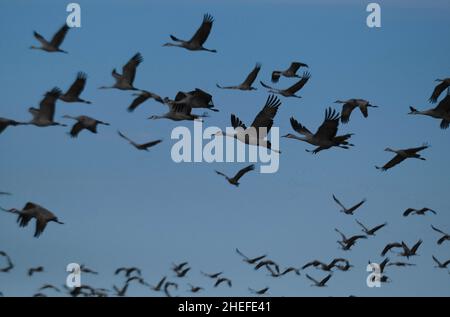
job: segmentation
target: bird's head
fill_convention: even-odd
[[[38,47],[33,45],[28,48],[30,49],[41,49]]]
[[[295,138],[296,136],[292,134],[287,134],[282,136],[284,138]]]
[[[387,148],[386,147],[384,151],[389,152],[396,152],[394,150],[388,147]]]
[[[59,221],[59,220],[56,216],[55,218],[50,221],[52,221],[59,224],[64,224],[64,222]]]

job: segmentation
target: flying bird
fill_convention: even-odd
[[[188,284],[188,285],[190,289],[188,290],[192,293],[197,293],[201,291],[202,290],[204,290],[204,288],[199,286],[193,286],[192,284]]]
[[[189,267],[183,270],[175,271],[177,277],[181,278],[186,276],[186,274],[192,269]]]
[[[285,89],[277,89],[268,85],[261,81],[260,82],[261,85],[265,88],[267,88],[269,93],[272,93],[281,95],[285,97],[292,97],[301,98],[301,96],[295,94],[300,90],[301,90],[308,81],[309,80],[311,76],[309,72],[304,72],[303,75],[299,81],[293,85]]]
[[[78,121],[72,127],[70,132],[69,133],[72,138],[76,138],[81,131],[85,129],[89,131],[94,134],[97,134],[97,127],[99,124],[109,126],[109,123],[104,122],[93,118],[88,116],[83,115],[74,117],[75,116],[64,115],[63,118],[65,118],[72,119]]]
[[[349,147],[354,145],[347,142],[353,134],[347,134],[339,136],[336,136],[339,124],[339,114],[334,110],[328,108],[325,112],[325,117],[323,122],[315,134],[309,131],[306,127],[301,124],[293,117],[290,118],[290,122],[293,129],[298,133],[303,135],[303,137],[291,134],[284,135],[283,137],[295,139],[301,141],[306,142],[317,147],[317,148],[312,151],[308,150],[305,151],[316,154],[323,150],[333,147],[337,147],[345,149],[349,149]]]
[[[179,264],[173,264],[172,269],[172,270],[176,272],[181,270],[189,263],[187,262],[183,262]]]
[[[306,277],[315,284],[310,285],[312,286],[321,287],[326,287],[326,284],[331,277],[333,275],[331,274],[328,275],[320,281],[317,280],[313,278],[307,274],[306,273]]]
[[[437,266],[434,267],[438,268],[445,268],[445,270],[450,263],[450,260],[444,261],[446,262],[441,262],[433,255],[432,254],[432,258],[437,265]]]
[[[233,86],[221,86],[218,84],[216,84],[217,87],[221,89],[226,89],[241,90],[246,91],[257,90],[257,88],[253,87],[252,86],[261,68],[261,64],[257,63],[253,70],[250,72],[246,78],[241,84]]]
[[[11,271],[14,267],[14,265],[11,259],[7,253],[3,251],[0,251],[0,256],[4,256],[2,257],[6,258],[7,263],[5,267],[1,268],[0,267],[0,272],[3,273],[7,273]]]
[[[44,268],[43,266],[40,266],[36,267],[28,269],[28,273],[27,273],[30,278],[33,274],[37,273],[41,273],[44,272]]]
[[[161,291],[162,288],[166,280],[166,276],[164,276],[157,284],[156,286],[150,286],[151,289],[155,291]]]
[[[371,105],[370,102],[364,99],[360,99],[352,98],[354,99],[342,100],[338,100],[334,102],[337,103],[343,104],[343,105],[341,113],[341,122],[344,123],[348,123],[350,119],[350,116],[352,112],[355,108],[359,108],[365,119],[366,118],[368,117],[368,107],[377,108],[379,106]]]
[[[250,258],[242,253],[237,247],[235,250],[237,254],[241,256],[243,259],[243,261],[249,264],[255,264],[255,263],[260,261],[267,256],[265,255],[263,255],[252,258]]]
[[[376,232],[388,224],[386,222],[382,224],[376,226],[370,229],[368,228],[363,224],[357,220],[356,219],[357,224],[361,226],[362,227],[362,231],[367,235],[372,236],[374,236]]]
[[[392,159],[383,166],[381,167],[376,166],[377,169],[384,171],[386,171],[391,168],[397,165],[405,160],[409,158],[413,158],[421,160],[426,160],[425,158],[421,157],[421,155],[417,153],[430,147],[426,144],[423,144],[425,145],[419,147],[406,149],[394,150],[390,148],[386,148],[385,151],[392,152],[396,154],[393,159]]]
[[[123,272],[124,272],[125,276],[128,278],[132,276],[131,274],[135,273],[138,275],[136,276],[141,276],[141,271],[139,268],[135,267],[119,267],[121,268],[117,268],[114,274],[117,275]]]
[[[263,108],[255,118],[250,128],[247,128],[245,124],[236,116],[232,113],[231,118],[231,126],[235,129],[234,133],[228,133],[225,131],[219,131],[214,135],[219,136],[226,136],[234,138],[245,144],[253,145],[267,148],[277,153],[282,153],[277,149],[272,149],[272,144],[266,138],[273,124],[273,120],[276,115],[281,102],[275,95],[269,95]]]
[[[37,204],[31,202],[27,202],[25,206],[22,210],[18,210],[14,208],[10,209],[5,209],[0,207],[4,211],[16,214],[18,215],[17,221],[20,227],[26,227],[32,218],[36,218],[36,226],[35,230],[34,237],[38,238],[44,231],[48,222],[54,222],[60,224],[65,224],[59,221],[55,214],[43,207]]]
[[[203,46],[207,39],[211,31],[214,20],[212,16],[208,14],[205,14],[201,25],[193,36],[189,41],[182,40],[172,35],[169,37],[176,43],[167,43],[162,46],[168,46],[181,47],[193,51],[206,51],[215,53],[218,52],[214,49],[208,49]]]
[[[392,242],[394,243],[388,243],[384,248],[381,253],[381,256],[385,256],[387,252],[394,248],[403,248],[402,243],[396,242]]]
[[[154,93],[147,91],[141,91],[140,93],[136,93],[132,95],[137,96],[132,102],[127,109],[129,111],[127,112],[132,112],[143,103],[149,99],[153,99],[163,104],[164,100],[158,95]]]
[[[442,129],[446,129],[449,127],[450,123],[450,95],[446,95],[439,103],[435,108],[432,108],[427,110],[423,110],[421,111],[411,106],[410,105],[410,110],[409,114],[414,115],[422,115],[427,116],[441,120],[440,127]]]
[[[42,287],[40,287],[38,291],[42,291],[44,290],[51,289],[57,292],[61,292],[61,290],[53,285],[49,284],[47,284],[43,285]]]
[[[416,253],[423,241],[421,240],[420,240],[411,248],[410,248],[402,241],[403,252],[398,255],[406,257],[409,259],[409,257],[417,255],[417,253]]]
[[[116,81],[114,85],[110,86],[102,86],[98,89],[109,89],[132,90],[139,90],[133,86],[134,81],[137,67],[143,60],[141,53],[136,53],[122,68],[122,74],[117,73],[116,69],[113,69],[112,74]]]
[[[170,287],[172,287],[176,289],[178,289],[178,284],[173,282],[166,282],[164,285],[164,292],[167,297],[171,297],[171,295],[169,291]]]
[[[333,193],[333,198],[336,203],[343,209],[340,211],[348,215],[353,215],[356,210],[362,205],[364,204],[366,200],[364,199],[352,207],[351,208],[347,208],[338,200],[334,194]]]
[[[353,245],[360,239],[367,239],[367,236],[363,235],[355,235],[348,238],[339,230],[335,228],[335,231],[340,234],[342,239],[341,241],[337,241],[341,246],[343,250],[350,250]]]
[[[65,102],[71,103],[74,102],[78,102],[82,103],[91,104],[91,102],[80,98],[80,95],[84,89],[86,84],[87,76],[86,74],[82,72],[78,72],[76,79],[67,91],[59,96],[59,99]]]
[[[13,195],[12,194],[8,192],[0,192],[0,195],[9,196]]]
[[[218,170],[215,171],[217,174],[222,176],[226,178],[226,179],[230,184],[235,186],[238,187],[240,183],[239,182],[240,178],[250,171],[253,171],[255,167],[254,168],[254,164],[252,164],[238,171],[236,175],[231,178],[221,172],[217,171]]]
[[[201,274],[212,279],[216,279],[217,278],[221,275],[223,274],[223,272],[211,273],[206,273],[202,271]]]
[[[98,275],[98,272],[95,271],[87,267],[83,264],[80,267],[80,272],[89,274]]]
[[[232,286],[232,281],[230,279],[222,277],[217,279],[215,285],[214,283],[214,287],[218,287],[220,284],[225,283],[231,288]]]
[[[162,142],[162,140],[161,139],[152,141],[145,143],[139,144],[130,139],[122,133],[119,130],[118,132],[119,136],[127,141],[133,146],[137,149],[140,150],[148,151],[148,149]]]
[[[402,262],[391,262],[386,265],[388,266],[392,266],[403,267],[416,266],[416,265],[412,263]]]
[[[34,32],[33,34],[36,39],[41,43],[41,47],[34,46],[34,45],[29,48],[33,49],[37,49],[42,50],[48,52],[56,52],[67,53],[67,52],[59,48],[63,41],[70,27],[66,24],[64,24],[54,35],[50,41],[48,41],[41,35],[35,31]]]
[[[192,107],[186,104],[164,103],[169,107],[169,112],[162,115],[153,115],[148,118],[153,120],[158,119],[168,119],[174,121],[179,121],[188,120],[192,121],[197,120],[201,121],[201,118],[209,117],[207,113],[203,113],[202,115],[192,114]]]
[[[445,241],[450,241],[450,234],[446,233],[443,231],[437,228],[432,225],[431,224],[431,228],[435,231],[441,234],[443,236],[437,240],[437,244],[440,245]]]
[[[24,122],[20,122],[10,119],[0,117],[0,134],[7,128],[10,126],[28,125],[29,123]]]
[[[269,289],[269,287],[265,287],[265,288],[258,290],[254,290],[256,289],[249,288],[249,291],[253,294],[258,295],[262,295],[266,294]]]
[[[55,86],[51,91],[46,92],[44,96],[39,105],[39,109],[31,107],[27,110],[32,114],[32,120],[28,123],[39,127],[58,126],[66,126],[66,125],[54,121],[55,107],[57,101],[61,95],[61,90]]]
[[[433,103],[437,102],[438,97],[440,96],[442,92],[450,87],[450,78],[446,78],[444,79],[436,79],[436,82],[440,82],[440,84],[439,84],[435,87],[431,96],[429,99],[429,101]]]
[[[406,217],[410,215],[415,215],[413,214],[420,215],[425,215],[426,212],[430,212],[434,214],[438,214],[433,210],[429,208],[425,207],[420,209],[409,208],[404,211],[403,216]]]
[[[280,77],[283,76],[289,78],[295,77],[298,78],[302,78],[297,73],[298,70],[302,67],[308,68],[309,66],[307,64],[299,62],[292,62],[288,69],[287,69],[283,71],[276,70],[272,72],[272,74],[271,79],[273,83],[277,83],[278,82]]]
[[[195,87],[195,90],[187,92],[179,91],[176,96],[174,101],[166,97],[163,100],[164,103],[172,105],[186,105],[192,108],[205,108],[212,111],[217,112],[220,110],[216,109],[214,103],[212,99],[212,95],[201,89]]]
[[[122,297],[126,296],[126,293],[128,289],[129,284],[126,283],[123,287],[119,289],[118,287],[114,285],[113,288],[113,289],[118,297]]]

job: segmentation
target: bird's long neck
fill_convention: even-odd
[[[296,135],[290,134],[285,137],[287,138],[295,139],[297,140],[306,142],[309,140],[305,137],[301,137]]]

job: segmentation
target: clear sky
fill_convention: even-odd
[[[370,30],[366,25],[366,1],[346,1],[339,5],[332,1],[78,1],[82,10],[82,28],[70,30],[62,46],[69,54],[52,54],[27,48],[37,44],[32,34],[34,29],[48,38],[65,22],[67,1],[0,1],[1,91],[0,116],[26,121],[30,118],[27,108],[38,105],[44,92],[56,86],[66,90],[79,70],[88,73],[87,86],[81,97],[93,101],[92,105],[57,103],[56,119],[71,124],[61,116],[85,114],[110,123],[110,127],[101,126],[96,136],[85,131],[72,140],[62,127],[41,128],[29,127],[8,128],[0,137],[0,190],[14,193],[0,198],[0,206],[22,208],[27,201],[36,202],[55,212],[66,225],[50,224],[39,239],[33,238],[34,223],[25,229],[18,227],[12,214],[0,214],[0,249],[8,252],[17,266],[10,274],[0,273],[0,290],[6,295],[30,296],[45,282],[62,285],[66,279],[65,266],[71,262],[84,263],[101,273],[95,277],[82,275],[83,282],[98,287],[121,286],[122,280],[112,274],[117,266],[140,266],[147,281],[155,284],[164,274],[181,285],[176,295],[187,295],[187,282],[205,287],[207,296],[249,296],[248,287],[259,289],[269,285],[272,296],[415,296],[450,296],[450,274],[433,267],[432,254],[443,260],[450,259],[450,242],[437,246],[438,234],[430,230],[431,223],[450,233],[449,185],[450,131],[439,130],[439,121],[424,117],[406,115],[411,104],[426,109],[436,78],[449,77],[450,26],[448,1],[381,1],[383,27]],[[269,83],[271,70],[285,68],[294,60],[310,64],[311,79],[300,93],[304,98],[284,98],[274,124],[284,134],[292,132],[288,118],[294,116],[313,131],[322,122],[325,108],[331,106],[336,99],[365,98],[381,108],[371,109],[368,120],[355,110],[348,125],[341,126],[341,133],[354,132],[352,150],[331,149],[315,156],[305,152],[309,145],[289,139],[281,140],[280,170],[274,174],[249,173],[236,189],[214,173],[215,168],[232,175],[247,163],[174,163],[170,156],[172,129],[181,123],[147,120],[148,115],[165,113],[165,106],[149,101],[131,115],[125,110],[132,99],[130,91],[98,90],[99,86],[112,84],[111,69],[119,68],[135,53],[140,51],[145,60],[139,67],[134,85],[173,98],[177,91],[199,87],[211,93],[220,112],[211,114],[205,125],[227,127],[233,112],[249,125],[269,95],[258,83],[259,79]],[[265,253],[283,266],[300,266],[313,259],[327,261],[344,255],[355,267],[349,272],[336,272],[325,289],[312,288],[304,276],[289,275],[276,280],[242,262],[233,250],[238,247],[251,257]],[[420,238],[425,240],[413,262],[417,267],[387,269],[392,282],[374,290],[366,286],[366,261],[381,261],[380,252],[386,243],[403,240],[411,245]],[[162,47],[171,34],[189,39],[207,12],[216,18],[206,47],[219,50],[217,54]],[[423,154],[427,161],[410,160],[383,174],[373,167],[387,162],[393,155],[383,151],[386,147],[403,148],[418,146],[425,142],[432,144]],[[361,232],[354,218],[372,226],[388,221],[376,237],[359,242],[350,253],[338,249],[336,227],[351,235]],[[239,84],[258,61],[263,64],[254,92],[220,91],[214,84]],[[117,128],[139,142],[160,138],[165,140],[148,153],[136,151],[116,135]],[[331,197],[334,192],[347,206],[367,197],[367,202],[354,217],[341,214]],[[211,272],[220,271],[233,280],[233,288],[212,288],[212,281],[200,275],[200,270]],[[170,270],[171,262],[189,261],[192,270],[184,280],[175,278]],[[405,208],[427,206],[437,211],[437,215],[401,217]],[[129,289],[129,295],[144,296],[159,295],[134,283]],[[28,279],[27,267],[43,265],[46,272]],[[287,87],[294,82],[283,77],[276,87]],[[313,268],[308,274],[320,279],[326,274]]]

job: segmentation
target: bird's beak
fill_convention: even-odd
[[[290,135],[288,134],[284,135],[281,137],[286,138]]]

